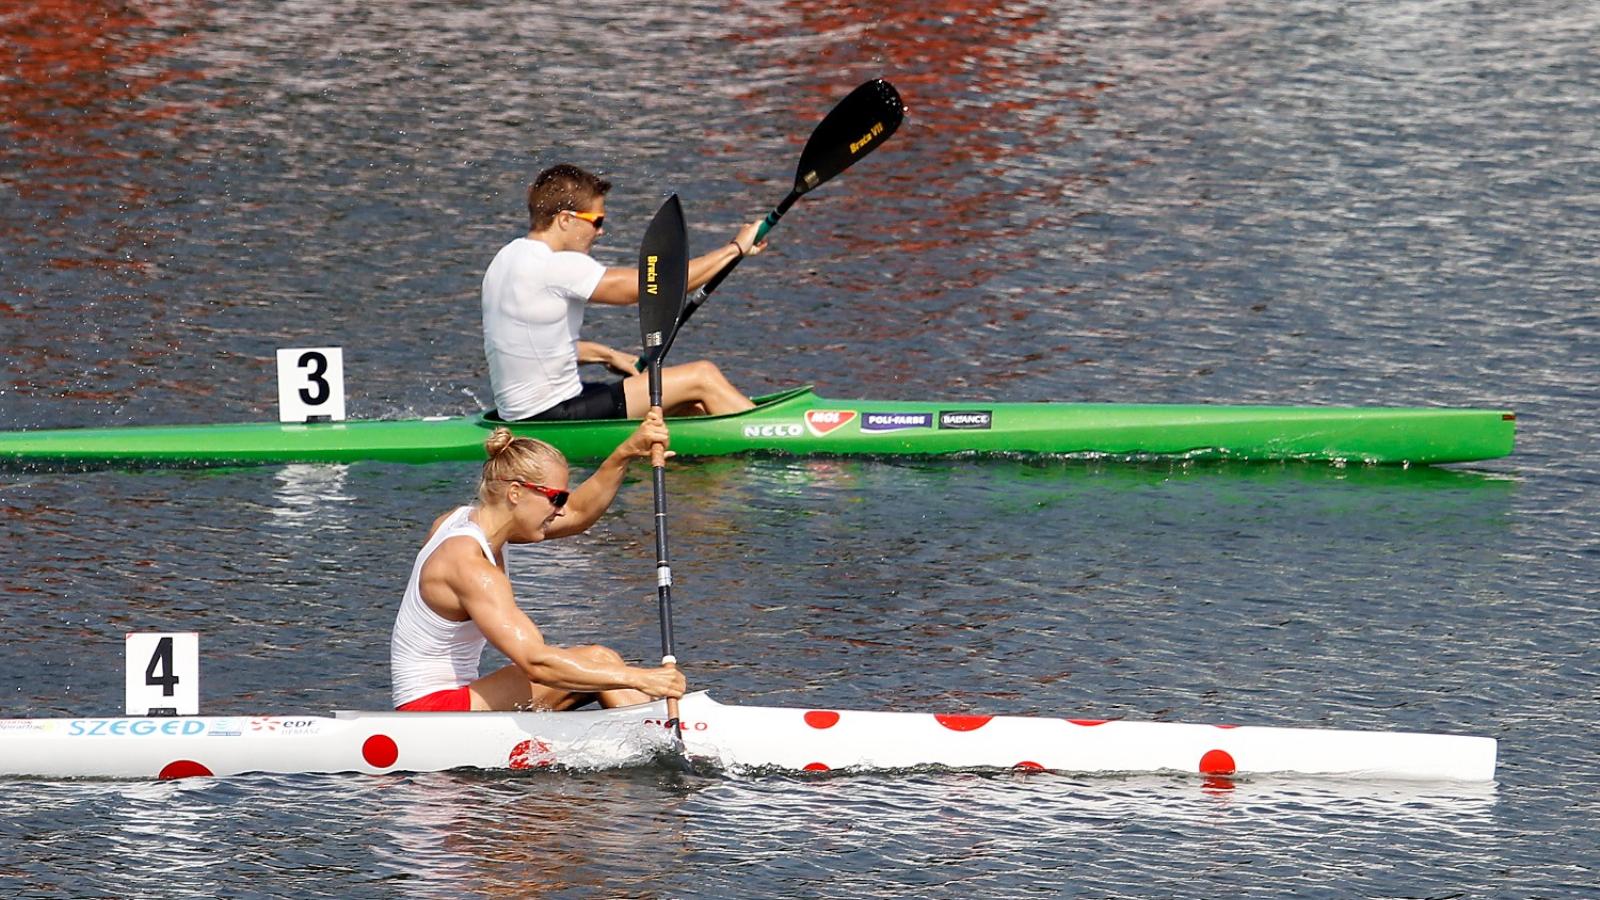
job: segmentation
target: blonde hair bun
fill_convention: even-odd
[[[499,456],[509,448],[515,439],[511,431],[503,426],[497,426],[486,440],[484,445],[488,458],[493,459]]]
[[[559,450],[546,442],[528,437],[517,437],[507,427],[497,426],[483,443],[488,459],[484,462],[478,491],[480,500],[486,502],[503,494],[507,483],[515,481],[544,482],[556,473],[567,471],[567,462]]]

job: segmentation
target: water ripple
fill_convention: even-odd
[[[1450,471],[1053,460],[717,460],[675,465],[671,473],[680,655],[693,682],[730,702],[1481,732],[1501,740],[1500,784],[1475,791],[1344,783],[941,773],[819,778],[685,774],[664,766],[607,772],[369,778],[272,776],[154,785],[9,781],[0,799],[0,891],[10,896],[1273,896],[1572,896],[1595,880],[1596,577],[1600,244],[1594,3],[1132,3],[673,3],[335,5],[297,2],[35,9],[0,19],[11,68],[0,106],[0,427],[271,419],[276,347],[343,343],[354,416],[467,413],[487,395],[475,294],[487,253],[522,229],[522,186],[544,164],[573,159],[614,179],[603,261],[626,262],[663,191],[682,193],[701,249],[784,196],[809,125],[853,82],[887,75],[911,107],[894,141],[803,201],[682,336],[680,354],[713,357],[749,391],[814,380],[831,397],[1476,405],[1517,412],[1514,457]],[[148,629],[200,631],[207,712],[316,712],[386,703],[386,633],[402,579],[431,516],[471,496],[472,467],[363,465],[189,472],[2,473],[0,708],[7,716],[113,713],[121,708],[121,634]],[[641,662],[658,653],[650,562],[652,496],[637,472],[592,536],[513,554],[516,590],[554,641],[609,643]],[[638,341],[631,310],[592,309],[587,328],[616,347]]]

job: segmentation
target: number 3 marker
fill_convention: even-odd
[[[297,423],[323,421],[342,421],[345,417],[345,408],[342,349],[337,347],[282,349],[277,350],[278,386],[280,421]]]

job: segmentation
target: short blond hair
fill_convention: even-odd
[[[568,464],[563,454],[555,447],[538,439],[516,436],[507,428],[502,426],[495,428],[485,442],[485,449],[489,458],[483,465],[478,492],[480,499],[486,502],[495,496],[501,495],[511,481],[524,481],[542,483],[558,470],[566,469]]]

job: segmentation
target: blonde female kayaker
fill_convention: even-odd
[[[668,442],[668,432],[659,410],[651,410],[633,433],[576,489],[570,489],[568,464],[559,450],[539,440],[513,437],[506,428],[497,428],[484,443],[489,459],[484,465],[476,504],[459,507],[437,518],[416,560],[391,635],[392,701],[401,711],[566,710],[594,701],[609,708],[665,697],[681,697],[686,687],[682,673],[671,667],[644,668],[627,665],[617,652],[602,646],[562,647],[550,644],[516,601],[506,567],[505,547],[574,535],[587,530],[611,504],[632,459],[649,456],[652,444]],[[505,655],[512,664],[479,678],[479,658],[487,642]]]
[[[638,271],[630,267],[606,267],[588,254],[602,232],[609,182],[574,165],[560,164],[541,171],[527,193],[530,233],[503,246],[489,266],[481,284],[485,350],[497,412],[505,420],[641,418],[650,406],[647,377],[635,369],[637,354],[579,339],[587,303],[630,305],[638,303]],[[702,360],[663,368],[662,402],[669,415],[723,414],[748,410],[754,404],[732,385],[713,362]],[[762,253],[767,243],[756,241],[760,220],[744,225],[731,241],[689,262],[688,290],[701,286],[738,258]],[[578,370],[582,363],[599,363],[627,377],[619,382],[582,382]]]

